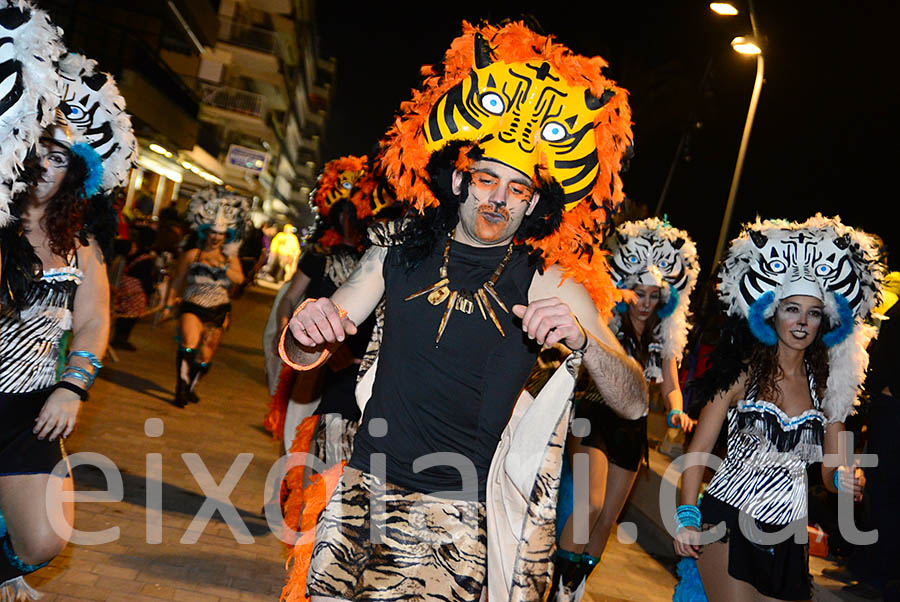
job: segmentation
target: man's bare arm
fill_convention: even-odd
[[[608,326],[600,321],[596,308],[587,290],[571,278],[563,279],[561,270],[554,265],[540,274],[536,274],[529,291],[530,306],[540,304],[542,299],[557,298],[577,320],[587,337],[583,362],[598,389],[612,410],[626,419],[637,419],[644,415],[648,407],[648,388],[640,364],[626,354]],[[577,349],[585,342],[583,337],[574,336],[560,340],[571,348]],[[539,343],[546,344],[557,342],[548,337]]]
[[[325,348],[344,341],[346,336],[356,334],[356,325],[364,321],[372,312],[384,294],[383,265],[387,252],[386,247],[372,246],[364,254],[356,268],[347,280],[331,297],[311,301],[291,317],[284,338],[285,355],[295,364],[308,365],[316,361]],[[347,313],[342,317],[339,313],[338,307]]]

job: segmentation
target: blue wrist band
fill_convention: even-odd
[[[674,428],[678,426],[672,422],[673,416],[678,415],[684,412],[681,410],[673,409],[668,412],[666,419],[667,425]]]
[[[841,484],[840,477],[840,469],[836,469],[833,474],[833,483],[838,492],[845,492]]]
[[[67,358],[67,363],[74,356],[82,357],[88,359],[93,367],[97,370],[103,367],[103,364],[95,354],[85,351],[76,350],[71,352],[70,353]]]
[[[73,377],[83,381],[88,389],[93,383],[95,375],[82,368],[77,366],[66,366],[61,377],[61,379],[68,377]]]
[[[687,527],[691,527],[700,528],[701,520],[701,513],[699,508],[695,505],[684,504],[677,507],[675,515],[675,519],[677,524],[677,530]]]

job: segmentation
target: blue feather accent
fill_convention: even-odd
[[[83,184],[84,193],[86,198],[91,198],[101,190],[103,175],[102,159],[93,147],[86,143],[78,143],[72,146],[71,152],[78,157],[85,163],[87,170],[87,175]]]
[[[677,575],[679,576],[679,581],[676,586],[672,598],[673,602],[708,602],[699,572],[694,558],[684,557],[679,562],[676,568]]]
[[[824,335],[822,341],[825,346],[829,348],[845,340],[851,333],[855,325],[853,312],[846,297],[836,292],[834,295],[840,323],[829,332]]]
[[[626,312],[628,308],[627,303],[623,301],[618,301],[614,307],[614,311],[621,314]]]
[[[777,335],[773,328],[766,322],[765,313],[768,308],[775,300],[775,295],[773,291],[769,291],[765,293],[750,306],[747,319],[750,330],[759,341],[768,346],[772,346],[776,344],[778,340]]]
[[[563,454],[563,464],[560,476],[560,484],[558,493],[556,523],[556,533],[557,541],[561,539],[562,532],[574,509],[574,490],[573,473],[571,463],[567,454]]]
[[[675,288],[670,286],[669,289],[669,299],[664,305],[657,310],[657,314],[660,319],[665,319],[672,315],[679,303],[679,293]]]

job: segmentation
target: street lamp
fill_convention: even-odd
[[[714,273],[724,251],[733,210],[734,203],[743,166],[745,156],[763,82],[764,72],[764,59],[759,43],[760,38],[757,27],[755,14],[752,0],[748,0],[749,14],[753,35],[734,38],[731,44],[736,51],[742,54],[755,55],[757,60],[756,76],[732,180],[713,261],[711,265],[711,273]],[[728,15],[737,14],[737,10],[729,4],[733,13],[723,8],[724,3],[711,3],[710,8],[719,14]]]

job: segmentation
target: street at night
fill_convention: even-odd
[[[0,601],[556,602],[813,600],[819,602],[900,601],[900,448],[897,228],[891,219],[898,80],[888,73],[900,3],[793,0],[627,2],[479,1],[172,0],[139,4],[108,0],[0,0]]]

